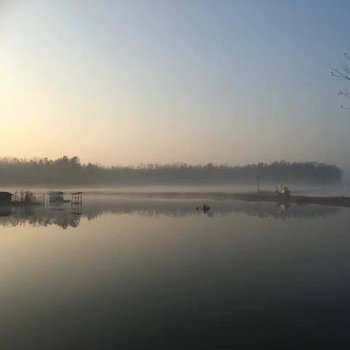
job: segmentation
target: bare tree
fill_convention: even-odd
[[[350,82],[350,68],[349,64],[342,62],[341,62],[339,66],[334,66],[330,65],[331,72],[331,76],[332,76],[338,80],[349,80]],[[349,90],[343,91],[345,90],[339,90],[338,95],[342,95],[350,99],[350,92]],[[346,53],[345,52],[344,56],[346,60],[350,62],[350,56]],[[345,107],[342,105],[339,107],[342,109],[350,109],[350,107]]]

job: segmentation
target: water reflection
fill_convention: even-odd
[[[15,226],[28,224],[34,226],[41,226],[56,225],[63,228],[74,227],[78,227],[82,215],[77,215],[73,213],[69,205],[63,206],[51,207],[33,206],[2,208],[0,211],[4,215],[0,215],[0,224],[3,226]]]
[[[210,210],[206,212],[195,210],[199,203],[194,200],[170,200],[148,199],[138,199],[107,197],[88,197],[85,198],[83,207],[71,207],[70,204],[65,204],[52,206],[14,207],[0,207],[0,224],[4,226],[14,226],[28,224],[34,226],[38,226],[57,225],[63,228],[74,227],[78,226],[82,218],[92,220],[104,214],[134,214],[142,216],[158,216],[163,215],[171,217],[179,218],[204,215],[205,216],[213,217],[230,215],[234,213],[263,218],[270,218],[282,220],[297,218],[310,218],[325,217],[331,215],[335,215],[340,209],[336,207],[332,207],[312,205],[297,205],[295,204],[287,205],[272,203],[235,201],[210,201]]]

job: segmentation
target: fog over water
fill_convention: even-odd
[[[50,191],[63,190],[65,194],[65,199],[70,199],[70,193],[77,191],[81,191],[86,195],[115,195],[131,193],[138,194],[148,193],[153,194],[160,193],[215,193],[234,193],[257,192],[257,183],[249,185],[221,185],[219,184],[211,185],[152,185],[98,186],[91,187],[77,186],[72,187],[59,185],[48,187],[14,186],[9,186],[2,187],[2,190],[11,192],[12,193],[29,190],[39,195],[47,194]],[[299,195],[324,196],[350,196],[350,184],[345,182],[338,185],[318,186],[282,183],[288,186],[292,194]],[[260,187],[261,191],[273,192],[276,188],[276,183],[267,183],[261,182]]]

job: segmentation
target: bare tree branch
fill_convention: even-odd
[[[339,67],[329,65],[331,72],[330,71],[331,76],[340,81],[343,80],[349,80],[350,82],[350,67],[347,63],[341,62]],[[350,91],[346,91],[340,90],[337,95],[342,95],[350,99]],[[350,62],[350,55],[346,53],[344,55],[345,59],[349,60]],[[342,105],[339,107],[344,110],[349,110],[350,108],[350,107],[345,107]]]
[[[349,66],[348,66],[341,64],[342,68],[343,69],[340,69],[331,65],[328,66],[331,68],[331,75],[337,79],[340,80],[345,80],[343,79],[350,80],[350,71]]]

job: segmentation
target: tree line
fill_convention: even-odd
[[[157,164],[149,164],[137,166],[113,166],[109,167],[91,163],[83,164],[78,157],[70,157],[64,156],[54,160],[45,158],[28,160],[15,158],[0,158],[0,185],[26,185],[37,186],[60,185],[92,185],[109,185],[176,184],[243,184],[256,183],[258,178],[262,181],[280,183],[302,183],[323,184],[340,183],[342,179],[342,171],[335,165],[313,162],[291,162],[281,161],[269,163],[260,163],[241,166],[217,165],[210,163],[203,165],[192,165],[184,163],[167,164],[163,165]]]

